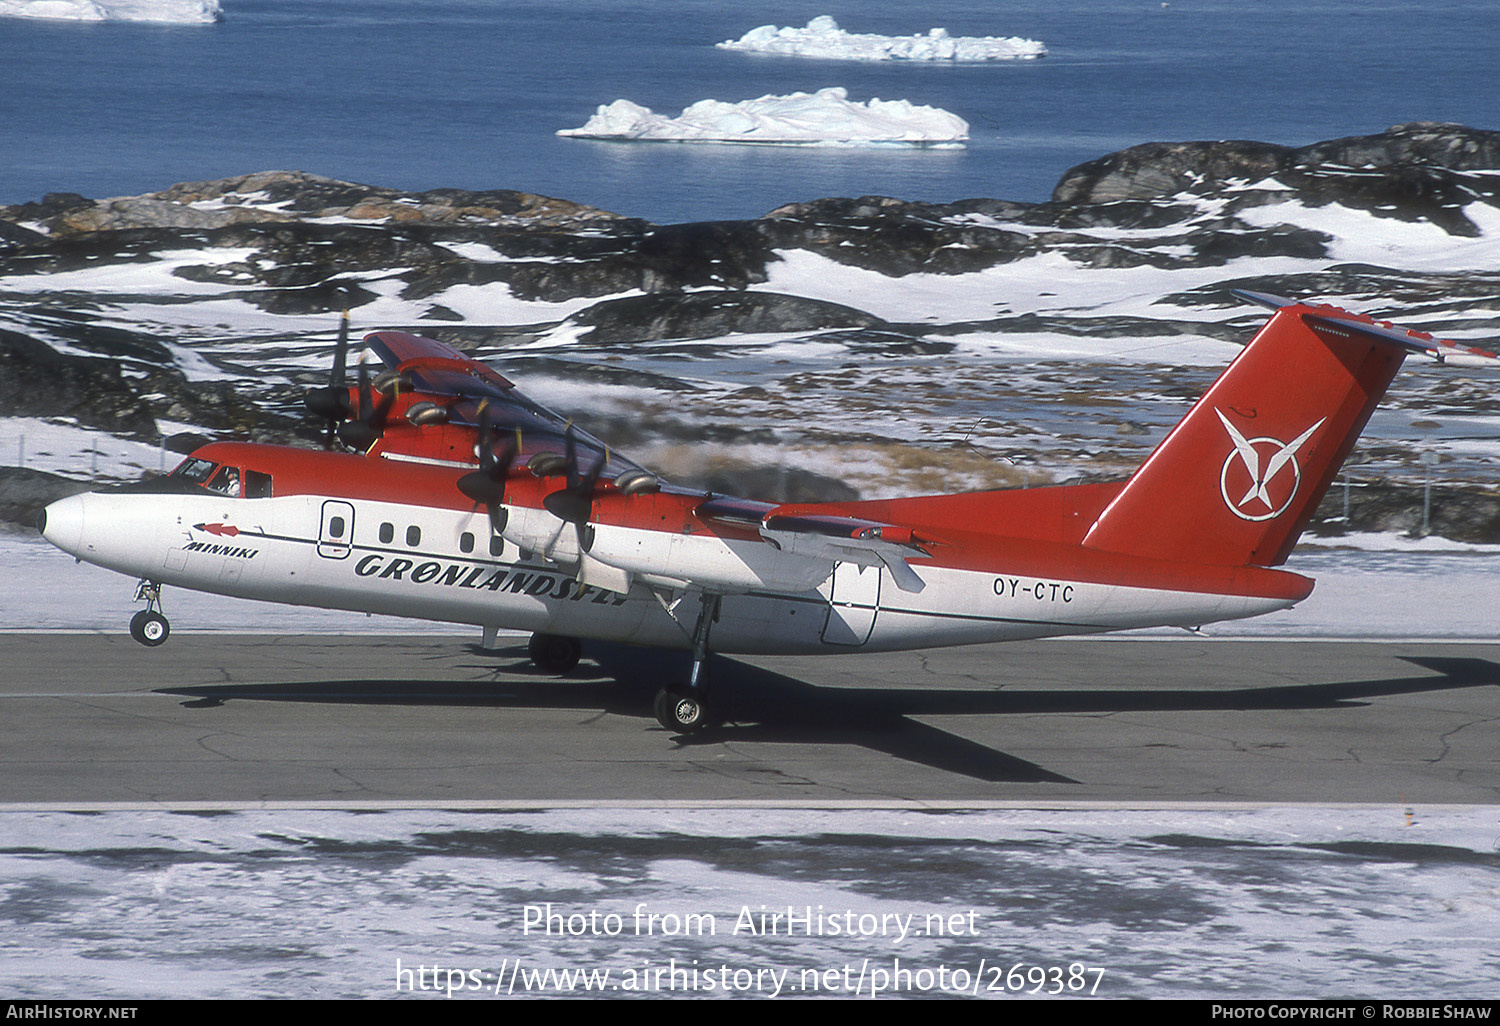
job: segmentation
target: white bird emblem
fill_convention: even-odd
[[[1300,484],[1300,470],[1295,455],[1327,418],[1322,418],[1290,442],[1286,443],[1271,437],[1246,438],[1221,411],[1214,409],[1234,445],[1234,451],[1227,456],[1221,472],[1221,493],[1226,504],[1232,512],[1246,520],[1259,521],[1275,518],[1289,506]],[[1236,501],[1232,499],[1226,487],[1230,466],[1237,459],[1242,463],[1250,479],[1250,488]],[[1272,499],[1269,486],[1288,465],[1292,468],[1294,480],[1291,488],[1279,506]],[[1275,446],[1262,471],[1260,450],[1256,449],[1257,444]],[[1248,513],[1244,507],[1257,499],[1265,505],[1267,511],[1257,514]]]

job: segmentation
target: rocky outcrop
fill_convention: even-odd
[[[579,338],[594,344],[638,340],[715,338],[738,333],[815,331],[832,328],[881,328],[885,322],[859,310],[829,302],[767,292],[703,291],[679,295],[655,294],[604,301],[566,319],[564,324],[584,329]]]
[[[509,190],[470,191],[455,189],[438,189],[417,193],[352,183],[296,171],[268,171],[219,180],[180,183],[162,191],[139,196],[92,200],[73,194],[50,194],[40,202],[0,209],[0,219],[38,223],[50,234],[62,235],[141,228],[214,229],[236,224],[289,222],[333,218],[374,223],[483,224],[566,227],[624,218],[583,204]]]
[[[410,192],[292,172],[264,172],[101,201],[63,192],[0,210],[0,273],[13,286],[0,300],[6,330],[0,333],[0,411],[12,415],[72,418],[82,425],[155,442],[161,420],[237,437],[316,442],[320,428],[301,417],[300,393],[312,379],[307,349],[330,346],[334,322],[310,341],[305,319],[259,350],[277,318],[262,318],[256,337],[212,338],[225,317],[213,304],[244,302],[275,315],[319,315],[381,299],[406,302],[407,327],[496,355],[514,343],[568,335],[603,346],[760,333],[808,336],[849,353],[850,364],[948,351],[973,332],[1128,337],[1187,335],[1243,339],[1242,325],[1201,311],[1222,306],[1230,286],[1297,295],[1376,295],[1422,309],[1425,325],[1442,331],[1443,310],[1463,310],[1466,327],[1485,324],[1477,311],[1492,309],[1500,275],[1476,268],[1457,273],[1337,263],[1332,217],[1298,221],[1301,209],[1337,203],[1377,218],[1423,221],[1458,237],[1475,235],[1474,204],[1500,205],[1500,133],[1423,123],[1298,148],[1258,142],[1148,143],[1073,168],[1045,204],[983,199],[931,204],[888,197],[829,198],[783,206],[755,219],[658,226],[567,201],[507,190]],[[884,277],[967,274],[1045,256],[1061,272],[1123,268],[1220,268],[1246,257],[1297,258],[1264,275],[1249,264],[1221,274],[1188,274],[1196,284],[1144,311],[1094,316],[1088,309],[1019,310],[970,304],[966,316],[938,310],[914,324],[891,324],[851,306],[766,291],[785,253],[810,253]],[[476,288],[539,304],[533,325],[467,322]],[[770,410],[775,394],[755,400],[747,389],[730,405],[739,419],[755,424],[755,402]],[[639,386],[657,394],[694,386],[653,381]],[[1488,498],[1480,497],[1464,516],[1478,523]],[[268,371],[253,354],[274,352],[280,363]],[[584,372],[576,366],[547,374],[578,381]],[[703,427],[695,421],[672,436],[677,442]],[[84,292],[96,269],[107,288]],[[186,373],[201,358],[213,373]],[[1409,495],[1385,505],[1410,511]],[[627,369],[600,361],[589,372]]]
[[[119,359],[100,359],[63,354],[43,343],[16,332],[0,330],[0,365],[6,369],[0,376],[0,410],[11,416],[50,416],[71,418],[88,427],[154,437],[157,426],[148,405],[139,398],[137,389],[125,381]]]
[[[0,466],[0,521],[32,528],[37,522],[38,515],[49,503],[90,489],[89,483],[29,468]]]
[[[1463,173],[1500,168],[1500,133],[1427,121],[1394,126],[1383,133],[1326,141],[1299,148],[1252,141],[1154,142],[1132,147],[1069,169],[1054,188],[1052,203],[1067,206],[1093,206],[1135,201],[1159,201],[1182,195],[1221,194],[1231,185],[1241,190],[1274,180],[1274,187],[1240,193],[1237,202],[1262,202],[1292,193],[1311,206],[1332,202],[1409,219],[1426,218],[1454,234],[1475,235],[1478,230],[1461,215],[1460,208],[1478,195],[1496,197],[1500,190],[1490,177],[1478,178]]]
[[[246,249],[246,257],[178,267],[173,273],[192,282],[214,285],[274,313],[314,313],[373,298],[365,280],[397,281],[403,300],[432,300],[427,317],[455,320],[441,293],[455,286],[500,286],[519,299],[554,302],[638,293],[672,294],[699,289],[744,289],[765,283],[781,251],[801,250],[888,276],[969,273],[1052,252],[1086,268],[1219,266],[1244,256],[1326,257],[1330,238],[1317,230],[1250,217],[1245,211],[1294,199],[1309,207],[1337,202],[1382,217],[1427,220],[1458,237],[1476,234],[1463,209],[1476,199],[1500,205],[1500,176],[1480,172],[1500,165],[1500,133],[1425,123],[1298,148],[1255,142],[1148,143],[1101,158],[1064,174],[1048,204],[1022,204],[984,198],[936,205],[884,197],[836,198],[783,206],[756,220],[657,226],[564,201],[506,190],[405,192],[291,172],[267,172],[208,182],[183,183],[145,196],[96,201],[55,193],[38,202],[0,209],[0,269],[7,273],[45,273],[151,260],[164,251]]]
[[[1378,482],[1362,482],[1349,490],[1347,517],[1344,511],[1344,490],[1337,484],[1327,493],[1308,529],[1317,537],[1335,539],[1348,533],[1377,532],[1421,536],[1427,534],[1473,544],[1500,544],[1500,496],[1495,490],[1437,484],[1427,494],[1428,515],[1425,533],[1422,513],[1424,501],[1423,486]]]

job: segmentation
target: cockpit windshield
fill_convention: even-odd
[[[190,457],[177,467],[170,476],[182,479],[191,483],[202,485],[206,483],[218,465],[210,461],[194,457]]]
[[[228,497],[267,498],[272,496],[272,479],[270,475],[252,470],[241,471],[238,467],[218,464],[201,458],[191,457],[174,470],[170,477]]]

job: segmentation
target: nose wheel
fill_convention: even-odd
[[[130,621],[130,634],[137,642],[148,647],[156,647],[164,643],[170,635],[170,624],[166,617],[160,613],[160,584],[143,579],[138,585],[136,599],[147,601],[147,608],[136,613]]]

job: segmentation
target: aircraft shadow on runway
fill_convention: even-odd
[[[1386,696],[1500,685],[1500,663],[1474,658],[1402,657],[1406,661],[1438,674],[1377,680],[1209,690],[1171,689],[1010,690],[824,687],[723,656],[711,659],[712,692],[720,711],[719,724],[673,739],[682,748],[728,743],[851,744],[926,766],[989,782],[1076,782],[1029,762],[916,720],[914,716],[995,716],[1020,714],[1285,710],[1352,707]],[[484,650],[474,647],[487,662],[458,667],[487,673],[489,680],[354,680],[206,685],[157,689],[157,693],[189,697],[188,707],[213,708],[231,699],[388,705],[436,705],[590,710],[653,720],[652,703],[657,687],[682,675],[682,653],[600,645],[589,651],[595,665],[585,662],[567,678],[543,677],[529,665],[523,649]],[[513,665],[496,664],[495,657],[516,659]]]

